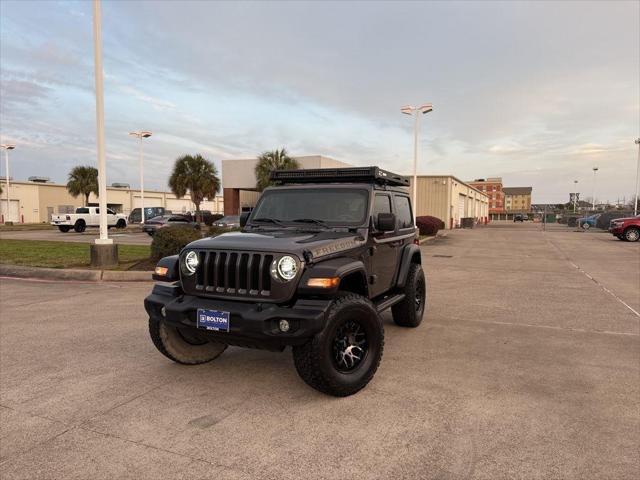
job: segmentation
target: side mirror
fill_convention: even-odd
[[[395,214],[391,213],[379,213],[377,221],[377,229],[384,232],[394,231],[396,227],[396,218]]]
[[[251,212],[242,212],[240,216],[240,227],[244,228],[248,220],[250,213]]]

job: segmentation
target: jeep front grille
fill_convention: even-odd
[[[271,293],[271,284],[270,267],[274,258],[272,254],[248,252],[224,251],[198,251],[200,263],[196,275],[196,290],[214,295],[229,295],[263,297],[269,297]]]

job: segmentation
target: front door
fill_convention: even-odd
[[[373,242],[369,250],[369,270],[371,277],[369,281],[369,288],[371,296],[374,297],[388,290],[392,284],[395,274],[397,250],[396,231],[383,232],[377,230],[377,218],[379,213],[392,213],[392,199],[390,194],[384,193],[376,193],[374,197],[374,203],[372,211],[373,228],[372,233]]]

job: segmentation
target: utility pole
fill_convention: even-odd
[[[595,212],[596,199],[595,194],[596,196],[596,172],[598,171],[598,167],[593,167],[594,176],[593,185],[593,191],[592,204],[592,208]]]
[[[634,212],[634,216],[638,216],[638,205],[639,201],[638,198],[639,194],[640,178],[640,138],[635,139],[635,143],[638,147],[638,154],[637,161],[636,176],[635,193]]]
[[[10,216],[10,194],[9,187],[10,189],[9,170],[9,150],[15,149],[15,144],[2,144],[0,147],[5,150],[5,169],[6,179],[5,177],[6,183],[6,214],[5,223],[6,223],[11,221]]]
[[[91,265],[96,266],[106,266],[118,263],[117,245],[113,244],[113,240],[108,237],[107,210],[106,169],[104,123],[104,100],[101,31],[101,0],[93,0],[93,35],[94,39],[95,77],[96,123],[96,133],[98,164],[99,216],[100,235],[91,246]]]

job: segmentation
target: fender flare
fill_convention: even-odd
[[[167,268],[167,274],[163,276],[158,275],[154,272],[152,275],[153,280],[165,282],[171,282],[180,280],[179,273],[179,255],[171,255],[173,256],[164,257],[158,261],[156,267],[162,267]]]
[[[405,246],[402,253],[400,266],[397,277],[396,282],[396,286],[400,288],[404,287],[409,269],[412,263],[416,263],[421,264],[421,254],[419,246],[414,244],[410,244]]]
[[[366,270],[364,263],[360,260],[345,257],[329,259],[309,266],[305,269],[298,285],[298,293],[303,294],[332,294],[338,291],[339,285],[331,289],[320,289],[306,286],[307,282],[310,278],[318,277],[323,278],[338,277],[342,279],[354,273],[361,275],[364,289],[368,295],[368,284]]]

